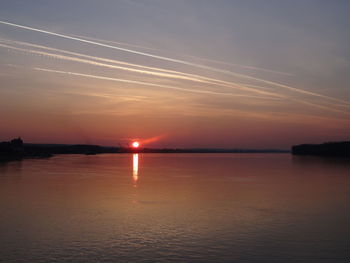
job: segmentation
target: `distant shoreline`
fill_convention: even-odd
[[[350,141],[345,141],[341,142],[328,142],[320,144],[306,144],[296,145],[292,147],[292,154],[295,155],[313,156],[332,157],[350,157]]]
[[[0,162],[5,162],[26,159],[49,158],[55,155],[64,154],[78,154],[91,155],[111,153],[115,154],[132,153],[230,153],[234,154],[255,153],[290,153],[294,155],[305,156],[342,157],[350,157],[350,142],[329,142],[321,144],[308,144],[294,145],[291,150],[271,149],[234,149],[212,148],[139,148],[106,146],[83,144],[46,144],[24,143],[20,137],[7,142],[0,142]]]
[[[25,159],[42,158],[48,158],[60,154],[79,154],[92,155],[110,153],[116,154],[127,153],[290,153],[290,150],[270,149],[233,149],[211,148],[140,148],[136,149],[129,147],[121,147],[105,146],[81,144],[76,144],[72,145],[68,144],[43,144],[25,143],[19,138],[10,141],[0,143],[0,162],[5,162]]]

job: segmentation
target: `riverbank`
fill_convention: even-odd
[[[53,144],[43,144],[23,143],[21,137],[10,141],[0,143],[0,162],[4,162],[13,161],[31,158],[48,158],[57,154],[79,154],[92,155],[106,153],[288,153],[291,151],[276,149],[232,149],[210,148],[138,148],[136,149],[128,147],[98,146],[100,145],[85,145],[81,144],[77,145]]]

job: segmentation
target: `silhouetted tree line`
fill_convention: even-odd
[[[350,156],[350,144],[349,140],[344,142],[329,142],[321,144],[307,144],[297,145],[292,147],[292,153],[296,155],[306,155],[327,156]]]
[[[285,150],[265,149],[261,150],[247,149],[224,149],[202,148],[183,149],[179,148],[164,148],[160,149],[152,148],[141,148],[135,149],[131,147],[110,147],[95,145],[86,145],[82,144],[76,145],[52,144],[32,144],[24,143],[20,137],[7,142],[0,142],[0,161],[20,160],[26,158],[48,158],[55,154],[82,154],[91,155],[105,153],[275,153],[290,152]]]
[[[25,154],[24,151],[23,146],[23,142],[21,138],[17,138],[7,142],[1,142],[0,145],[0,161],[19,160],[23,158]]]
[[[115,147],[107,147],[95,145],[66,145],[44,144],[25,144],[25,150],[27,153],[31,153],[46,152],[52,154],[84,154],[91,155],[89,154],[111,153],[115,153],[119,152],[119,148]]]
[[[25,144],[21,138],[17,138],[7,142],[0,142],[0,161],[5,161],[20,160],[26,158],[46,158],[50,157],[55,154],[84,154],[91,155],[89,154],[110,153],[116,153],[121,152],[121,148],[113,147],[106,147],[95,145],[69,145],[47,144]]]

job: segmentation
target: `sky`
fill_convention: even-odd
[[[15,0],[0,0],[0,141],[20,136],[25,142],[40,143],[82,143],[106,145],[126,145],[132,140],[140,140],[144,147],[275,148],[288,149],[295,144],[350,140],[350,34],[350,1],[276,0],[257,1],[205,0],[77,0],[73,1]]]

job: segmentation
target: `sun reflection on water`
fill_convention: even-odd
[[[133,173],[132,175],[134,183],[136,183],[138,180],[138,170],[139,162],[139,158],[138,154],[133,154]]]

